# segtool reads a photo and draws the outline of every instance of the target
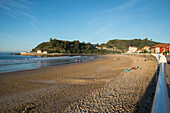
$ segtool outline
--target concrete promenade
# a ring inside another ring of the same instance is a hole
[[[167,78],[168,90],[168,94],[170,98],[170,57],[167,57],[166,72]]]
[[[166,72],[168,76],[168,81],[170,84],[170,57],[167,57],[167,61],[166,70],[168,72]]]

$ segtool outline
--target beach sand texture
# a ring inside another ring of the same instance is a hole
[[[132,112],[137,109],[139,100],[141,99],[152,79],[156,70],[156,68],[153,60],[144,61],[147,58],[135,56],[117,55],[105,55],[97,60],[79,63],[57,66],[52,66],[40,69],[30,70],[17,72],[5,73],[0,75],[0,112],[90,112]],[[126,69],[131,68],[134,66],[139,66],[138,69],[127,72],[123,71]],[[145,107],[146,111],[150,111],[151,108],[148,108],[150,102],[147,103],[149,104]],[[150,97],[153,97],[153,92],[151,92]]]

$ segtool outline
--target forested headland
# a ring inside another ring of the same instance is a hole
[[[100,44],[93,44],[89,43],[81,42],[78,40],[73,41],[57,40],[55,37],[54,39],[50,38],[51,39],[47,42],[43,42],[33,49],[32,48],[32,52],[36,52],[38,50],[47,51],[49,53],[89,53],[103,54],[114,53],[118,53],[125,52],[127,51],[129,46],[135,46],[139,48],[137,49],[141,48],[145,46],[149,46],[151,47],[155,45],[159,44],[159,42],[151,41],[153,40],[148,40],[147,38],[142,40],[142,39],[125,40],[113,39],[115,40],[110,40],[106,43]]]
[[[95,44],[97,45],[89,43],[81,42],[77,40],[73,41],[68,41],[53,39],[51,38],[49,42],[43,42],[33,49],[32,48],[32,52],[36,52],[38,50],[47,51],[49,53],[89,53],[87,54],[92,53],[100,54],[116,53],[121,53],[117,51],[111,51],[104,49],[97,49],[96,47],[101,45]]]

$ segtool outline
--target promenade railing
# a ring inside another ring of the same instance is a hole
[[[154,101],[152,107],[152,113],[170,113],[170,104],[168,94],[167,88],[166,77],[166,66],[167,60],[166,62],[166,57],[160,54],[151,54],[156,57],[158,61],[160,69],[159,76],[157,77],[158,79],[157,83],[156,90],[154,98]]]

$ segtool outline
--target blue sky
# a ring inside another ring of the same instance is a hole
[[[0,0],[0,51],[29,51],[40,43],[44,41],[48,41],[52,36],[52,38],[56,37],[57,39],[73,41],[73,40],[77,40],[94,43],[105,43],[110,40],[115,39],[130,39],[139,38],[143,39],[146,37],[155,41],[170,43],[170,0]]]

